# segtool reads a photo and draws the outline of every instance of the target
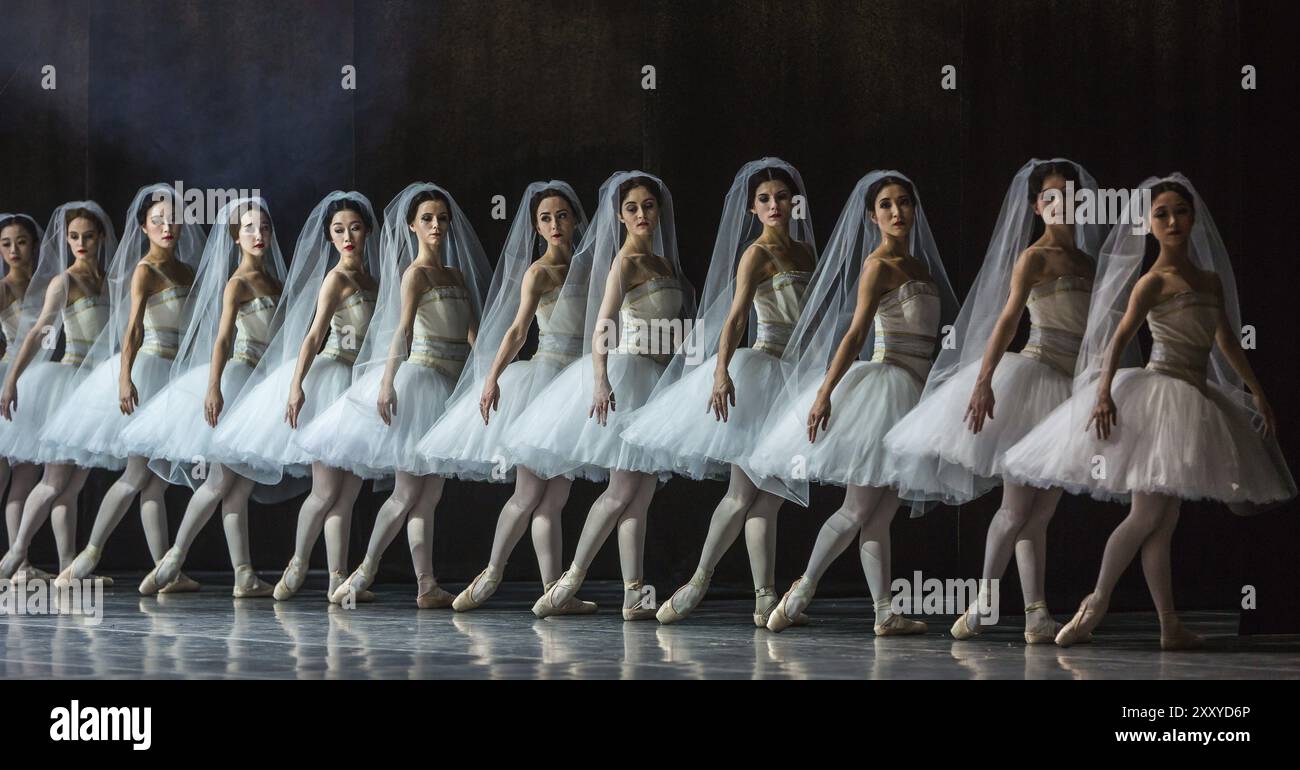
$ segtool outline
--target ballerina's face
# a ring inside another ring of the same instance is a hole
[[[1059,174],[1052,174],[1045,178],[1035,204],[1035,213],[1041,217],[1047,225],[1062,221],[1058,213],[1063,205],[1067,181],[1065,177]],[[1049,190],[1057,190],[1059,194],[1050,193]]]
[[[446,203],[440,200],[429,200],[423,202],[418,206],[414,220],[409,226],[421,244],[426,244],[431,247],[436,247],[442,244],[450,229],[450,212]]]
[[[78,217],[68,224],[66,237],[69,248],[75,259],[91,258],[95,254],[99,244],[100,233],[96,222],[84,217]]]
[[[636,187],[629,191],[621,203],[620,214],[622,220],[629,233],[634,235],[649,236],[657,225],[659,220],[659,213],[658,202],[650,190],[644,187]]]
[[[793,204],[793,194],[785,182],[778,180],[768,180],[758,185],[752,203],[751,210],[765,226],[780,227],[789,222]]]
[[[871,219],[881,230],[883,234],[899,239],[906,238],[914,221],[914,202],[911,195],[904,186],[897,184],[889,184],[882,188],[874,201]]]
[[[260,208],[252,208],[242,213],[239,222],[239,243],[241,250],[245,253],[255,257],[260,257],[264,255],[271,238],[272,229],[271,222]]]
[[[174,247],[179,228],[171,201],[165,200],[154,203],[147,211],[145,222],[145,232],[151,244],[160,249],[169,250]]]
[[[26,228],[20,225],[15,224],[5,227],[0,233],[0,252],[5,262],[11,269],[30,264],[35,247],[30,234]]]
[[[1152,234],[1163,246],[1177,246],[1185,243],[1189,236],[1195,220],[1194,209],[1180,194],[1171,190],[1166,190],[1158,195],[1151,203],[1151,224]]]
[[[332,218],[330,228],[331,242],[341,255],[362,257],[365,245],[365,240],[368,230],[363,220],[357,212],[350,210],[343,210],[336,213]]]
[[[536,211],[534,224],[537,232],[550,246],[570,247],[576,223],[568,202],[564,197],[552,196],[544,199],[540,202]]]

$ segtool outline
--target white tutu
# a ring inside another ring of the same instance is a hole
[[[652,456],[656,465],[693,479],[711,478],[724,479],[730,475],[730,464],[746,457],[760,441],[763,424],[771,405],[782,399],[784,377],[780,358],[762,351],[742,347],[736,351],[728,367],[735,388],[736,404],[730,407],[727,422],[716,419],[709,407],[717,359],[714,355],[664,390],[635,414],[622,435],[625,440],[641,448]]]
[[[1117,373],[1111,388],[1118,419],[1107,441],[1084,429],[1097,399],[1093,388],[1074,395],[1006,453],[1004,473],[1017,482],[1045,488],[1057,486],[1076,494],[1086,493],[1100,500],[1127,502],[1132,492],[1160,493],[1190,500],[1208,499],[1229,503],[1269,504],[1296,496],[1296,488],[1283,458],[1251,425],[1248,411],[1211,386],[1205,394],[1186,381],[1144,368],[1125,368]]]
[[[466,389],[463,395],[447,406],[445,413],[415,447],[415,451],[442,474],[466,480],[504,482],[513,480],[510,444],[518,436],[516,422],[536,397],[565,367],[563,360],[551,355],[538,355],[531,359],[509,363],[498,379],[499,397],[498,410],[491,413],[489,423],[485,426],[478,407],[484,385],[481,379]]]
[[[294,431],[285,419],[289,388],[297,363],[296,358],[289,358],[249,389],[230,412],[220,418],[209,451],[209,462],[222,464],[262,484],[278,484],[285,474],[303,478],[309,475],[311,462],[315,459],[295,443]],[[317,355],[303,382],[305,402],[298,418],[300,429],[330,406],[350,386],[351,366],[332,357]]]
[[[295,440],[303,453],[329,466],[349,471],[363,478],[374,479],[392,475],[396,471],[425,476],[437,469],[416,451],[415,446],[443,413],[445,404],[454,386],[454,379],[432,367],[403,363],[394,375],[394,387],[397,397],[396,412],[391,425],[385,425],[379,416],[377,404],[379,384],[384,372],[382,367],[375,367],[305,426],[300,427]]]
[[[889,486],[896,484],[896,473],[891,455],[883,448],[882,439],[892,426],[916,404],[921,392],[921,384],[905,369],[888,363],[856,361],[852,364],[831,395],[831,414],[827,431],[819,433],[814,443],[808,443],[807,417],[821,382],[810,385],[778,418],[774,428],[767,433],[744,464],[746,469],[758,477],[795,478],[802,472],[809,482],[838,485]]]
[[[206,465],[215,430],[206,423],[204,405],[211,367],[209,363],[194,368],[166,386],[145,406],[141,408],[123,435],[123,442],[129,454],[151,457],[150,467],[163,478],[169,477],[173,463],[187,464],[203,461]],[[221,390],[225,405],[231,404],[251,375],[253,368],[240,359],[230,359],[222,371]]]
[[[981,361],[975,361],[960,369],[930,396],[902,419],[884,439],[888,451],[900,455],[899,467],[917,468],[942,469],[937,471],[942,481],[940,488],[927,490],[932,495],[938,494],[946,499],[969,500],[984,494],[1001,483],[1004,453],[1070,396],[1071,378],[1043,362],[1017,353],[1006,353],[995,370],[991,384],[995,399],[994,418],[986,419],[980,434],[972,433],[964,419],[981,366]],[[917,487],[919,480],[904,478],[908,486]]]
[[[120,356],[115,355],[97,365],[62,401],[62,408],[56,408],[40,436],[48,448],[52,462],[69,462],[88,467],[122,467],[121,461],[130,455],[123,439],[126,430],[149,402],[168,382],[172,361],[142,350],[137,354],[131,370],[131,379],[136,389],[139,404],[131,415],[123,414],[120,409],[119,390]],[[117,458],[113,465],[104,465],[101,459],[105,457]]]
[[[78,453],[73,457],[41,438],[42,431],[58,411],[72,404],[70,400],[78,365],[47,361],[33,364],[22,373],[17,382],[17,405],[11,422],[6,423],[6,430],[0,434],[0,456],[9,457],[13,462],[44,463],[74,462],[78,465],[116,470],[126,466],[122,458],[104,454]]]
[[[532,402],[510,427],[516,441],[510,458],[544,478],[568,475],[599,481],[606,480],[611,469],[660,474],[665,477],[670,469],[657,465],[649,454],[623,440],[620,433],[630,422],[631,413],[645,403],[665,368],[649,356],[613,352],[607,357],[607,375],[615,396],[616,409],[610,411],[605,426],[589,415],[593,396],[594,378],[591,356],[584,355],[567,366]]]

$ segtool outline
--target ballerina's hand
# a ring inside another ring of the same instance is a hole
[[[394,388],[391,384],[385,384],[381,386],[377,401],[377,406],[379,414],[385,425],[391,425],[392,418],[396,416],[397,402],[397,395]]]
[[[831,405],[829,397],[818,393],[810,410],[807,422],[808,438],[810,443],[814,443],[819,429],[828,430],[831,413]]]
[[[715,381],[709,404],[709,410],[715,415],[715,421],[720,420],[727,423],[729,415],[729,407],[734,407],[736,402],[734,383],[726,372],[715,376]]]
[[[500,394],[499,385],[494,381],[489,382],[485,382],[480,401],[480,413],[486,426],[489,422],[490,412],[498,410]]]
[[[1261,432],[1264,437],[1274,437],[1276,434],[1276,421],[1274,413],[1268,401],[1260,395],[1253,395],[1254,402],[1262,420]]]
[[[119,399],[120,411],[124,414],[131,415],[139,402],[137,390],[133,383],[128,379],[123,379],[119,385]]]
[[[292,429],[296,429],[299,415],[305,403],[305,396],[300,387],[296,386],[291,389],[286,408],[285,419],[290,425]]]
[[[606,425],[609,412],[616,411],[616,399],[608,380],[600,383],[594,388],[592,405],[589,411],[589,418],[594,416],[602,427]]]
[[[969,427],[972,433],[979,434],[983,428],[985,419],[994,419],[995,398],[990,383],[977,383],[972,393],[970,401],[963,420]]]
[[[2,392],[0,392],[0,416],[7,420],[12,420],[13,411],[16,407],[17,401],[16,387],[6,384]]]
[[[224,401],[219,388],[210,388],[205,398],[204,409],[205,419],[208,425],[216,428],[219,417],[223,410],[224,406]]]
[[[1109,393],[1098,395],[1097,402],[1088,424],[1085,428],[1085,432],[1095,429],[1095,437],[1101,440],[1108,439],[1113,426],[1117,425],[1118,419],[1115,405]]]

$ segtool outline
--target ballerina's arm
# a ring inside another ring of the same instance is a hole
[[[712,411],[716,420],[728,421],[729,407],[736,404],[734,384],[729,376],[728,367],[746,327],[758,284],[763,280],[763,269],[769,262],[759,247],[751,245],[743,254],[738,264],[733,298],[719,338],[714,384],[709,403],[708,410]]]
[[[859,282],[855,307],[849,327],[839,344],[810,410],[807,423],[809,442],[814,442],[819,429],[828,431],[831,412],[830,396],[864,345],[878,305],[885,268],[879,260],[868,257],[865,262]]]
[[[305,403],[305,396],[302,390],[302,384],[323,342],[328,331],[330,320],[343,299],[343,293],[349,286],[348,280],[338,272],[332,271],[326,277],[319,291],[315,316],[300,349],[291,385],[285,415],[292,428],[296,429],[298,416]]]
[[[994,419],[995,400],[991,385],[993,375],[1001,359],[1015,336],[1028,299],[1030,289],[1041,273],[1042,267],[1042,257],[1034,249],[1026,249],[1017,260],[1012,273],[1007,300],[992,330],[984,352],[982,362],[964,418],[972,432],[977,434],[982,430],[985,419]]]
[[[46,335],[66,302],[68,277],[65,271],[52,279],[47,287],[43,305],[36,322],[28,332],[6,374],[0,400],[0,415],[7,419],[12,419],[13,410],[17,405],[17,394],[16,383],[18,378],[30,363]]]
[[[543,292],[538,278],[539,270],[530,268],[525,273],[520,289],[520,301],[515,317],[503,336],[495,357],[485,378],[480,400],[480,412],[485,425],[489,423],[490,412],[498,409],[500,394],[498,379],[501,373],[516,356],[526,340],[528,330],[536,313]]]

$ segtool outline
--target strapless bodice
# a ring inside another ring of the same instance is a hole
[[[1147,314],[1147,321],[1152,337],[1152,347],[1146,368],[1184,380],[1204,390],[1208,360],[1215,341],[1220,309],[1219,301],[1214,295],[1194,290],[1183,292],[1153,307]]]
[[[236,322],[236,336],[233,347],[233,358],[253,367],[257,365],[265,351],[270,337],[270,328],[279,295],[268,295],[251,299],[241,305],[237,311]]]
[[[331,317],[329,336],[320,355],[340,361],[349,365],[354,363],[371,321],[375,307],[375,294],[369,291],[357,290],[342,302]]]
[[[909,280],[880,298],[874,320],[874,341],[872,361],[889,363],[902,367],[923,383],[929,372],[940,313],[940,303],[937,288],[931,281]]]
[[[143,319],[143,341],[139,352],[146,353],[170,360],[174,358],[178,349],[180,332],[178,328],[185,301],[189,294],[190,286],[174,285],[152,295],[146,300]]]
[[[1068,376],[1073,376],[1076,361],[1086,326],[1093,281],[1085,276],[1060,276],[1060,277],[1031,288],[1027,302],[1031,325],[1029,339],[1020,354],[1042,362]]]
[[[430,287],[421,295],[416,312],[411,350],[407,363],[439,370],[454,379],[458,377],[470,351],[467,339],[472,313],[469,294],[464,287],[452,285]]]

